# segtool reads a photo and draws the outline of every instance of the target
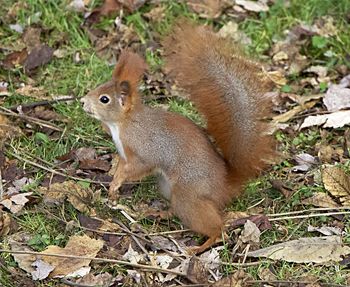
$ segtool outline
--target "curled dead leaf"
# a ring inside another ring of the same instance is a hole
[[[350,254],[350,247],[346,246],[341,242],[341,238],[338,236],[328,236],[326,237],[319,237],[301,238],[297,240],[288,241],[265,248],[247,253],[247,257],[265,257],[274,260],[283,260],[288,262],[303,263],[317,263],[338,262],[342,260],[344,256]]]
[[[72,236],[69,240],[64,248],[52,245],[48,246],[42,253],[42,260],[48,263],[52,266],[54,266],[54,270],[50,275],[51,277],[60,276],[64,276],[78,270],[83,267],[88,266],[92,260],[86,259],[77,259],[57,257],[47,256],[43,256],[46,254],[52,253],[56,254],[67,255],[83,256],[88,257],[95,257],[100,250],[103,246],[103,241],[90,238],[86,235],[80,236]]]
[[[350,176],[345,173],[340,167],[334,166],[325,166],[322,170],[322,179],[325,187],[328,192],[339,200],[343,206],[350,206]]]
[[[50,204],[57,204],[63,202],[63,200],[67,198],[67,199],[75,208],[81,212],[87,213],[92,212],[91,205],[95,200],[95,196],[92,190],[88,188],[84,188],[77,183],[73,181],[67,181],[60,183],[55,183],[51,185],[47,188],[41,187],[37,190],[44,195],[44,202]]]
[[[330,196],[325,193],[321,192],[317,192],[312,194],[312,196],[302,200],[302,203],[308,205],[312,205],[317,207],[330,208],[336,208],[341,206],[335,202]]]

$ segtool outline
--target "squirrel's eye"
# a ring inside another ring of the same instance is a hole
[[[110,101],[110,98],[106,95],[101,95],[99,99],[101,103],[106,104]]]

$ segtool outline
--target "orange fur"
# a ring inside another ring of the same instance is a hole
[[[269,115],[270,102],[263,96],[271,84],[263,77],[258,64],[241,56],[240,50],[227,40],[220,38],[207,27],[195,26],[184,20],[180,20],[170,35],[163,43],[166,51],[166,67],[175,77],[180,86],[188,92],[190,99],[207,120],[207,129],[209,134],[214,137],[215,142],[228,164],[229,175],[228,179],[233,184],[233,192],[237,193],[240,185],[257,174],[266,164],[266,160],[274,156],[273,146],[271,137],[267,135],[267,125],[261,120]],[[237,83],[230,86],[230,82]]]

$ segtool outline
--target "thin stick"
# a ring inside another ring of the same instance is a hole
[[[16,105],[9,108],[9,110],[13,111],[17,111],[18,108],[22,108],[20,109],[27,108],[33,108],[38,106],[42,106],[49,105],[60,102],[71,101],[77,99],[76,97],[65,97],[67,98],[63,98],[51,100],[46,100],[29,103]]]
[[[0,253],[19,254],[33,255],[42,256],[47,256],[63,258],[67,258],[85,260],[89,260],[98,262],[111,263],[122,265],[129,266],[137,268],[149,270],[157,272],[161,272],[173,274],[183,276],[187,275],[183,273],[178,271],[173,270],[165,269],[158,267],[150,266],[142,264],[133,263],[125,261],[111,259],[96,257],[80,256],[70,255],[66,255],[54,253],[46,253],[44,254],[39,252],[27,251],[15,251],[3,249],[0,249]]]
[[[54,174],[63,176],[74,180],[83,181],[91,183],[101,184],[108,185],[110,184],[107,182],[101,182],[88,179],[81,178],[68,175],[50,168],[49,168],[37,163],[21,157],[13,153],[9,152],[8,152],[10,155],[22,161],[26,162],[26,163],[39,168]]]
[[[55,125],[50,124],[46,121],[42,120],[32,117],[23,114],[19,114],[12,111],[6,108],[0,106],[0,109],[1,109],[6,112],[1,112],[0,110],[0,115],[1,114],[9,116],[13,116],[16,117],[21,118],[30,122],[32,122],[41,126],[49,128],[56,131],[63,131],[63,129],[58,127]]]
[[[316,217],[325,216],[339,215],[350,214],[350,211],[345,211],[343,212],[336,212],[324,213],[301,215],[293,216],[289,216],[274,218],[270,218],[269,221],[278,221],[291,219],[308,218]]]
[[[349,285],[342,285],[330,283],[315,282],[305,281],[297,281],[279,280],[247,280],[249,281],[245,281],[245,283],[250,284],[262,283],[271,284],[306,284],[304,285],[319,283],[323,286],[334,287],[346,287]]]
[[[290,215],[304,213],[314,211],[322,211],[335,210],[339,210],[350,209],[350,206],[340,206],[342,207],[338,207],[320,208],[313,208],[305,210],[295,211],[281,213],[267,214],[265,215],[269,217],[274,217],[286,215]]]
[[[160,232],[150,233],[147,235],[151,236],[164,235],[169,235],[174,234],[188,232],[192,230],[189,229],[183,229],[179,230],[168,231]]]
[[[2,200],[4,191],[3,188],[2,179],[1,168],[0,171],[0,202]]]

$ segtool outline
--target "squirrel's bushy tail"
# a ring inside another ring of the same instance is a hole
[[[263,95],[267,90],[268,85],[259,66],[255,63],[243,57],[237,48],[232,45],[228,40],[219,37],[207,27],[196,26],[186,20],[182,20],[175,25],[173,30],[163,43],[165,49],[166,69],[174,75],[180,87],[187,91],[191,100],[206,119],[208,132],[214,139],[228,165],[230,183],[240,185],[253,176],[265,165],[267,160],[274,154],[271,139],[267,134],[268,126],[261,120],[269,114],[269,109],[271,105]]]

